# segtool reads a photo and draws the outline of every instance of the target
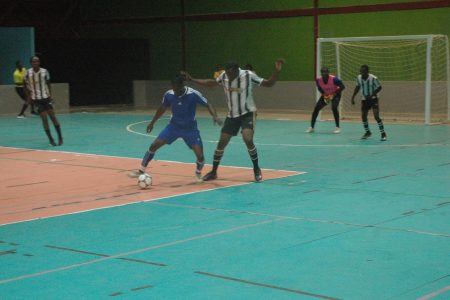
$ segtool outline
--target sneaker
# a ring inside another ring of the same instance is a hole
[[[195,171],[195,175],[197,182],[202,182],[203,180],[201,174],[201,172],[197,171]]]
[[[366,139],[370,137],[371,137],[371,132],[370,131],[366,131],[365,134],[360,138],[362,139]]]
[[[386,141],[387,140],[387,136],[385,132],[382,132],[381,135],[381,141]]]
[[[132,171],[127,174],[129,176],[127,177],[133,178],[137,178],[141,175],[145,173],[140,170],[136,170],[138,171]]]
[[[342,133],[341,132],[341,131],[339,127],[335,127],[337,128],[332,132],[336,134]]]
[[[312,127],[310,127],[304,132],[309,133],[313,133],[314,132],[314,128]]]
[[[38,115],[40,114],[35,111],[32,111],[31,114],[34,115]]]
[[[258,182],[262,181],[263,178],[262,177],[261,169],[259,168],[255,169],[254,170],[255,181]]]
[[[217,173],[215,171],[211,171],[208,173],[204,176],[203,176],[202,180],[205,181],[209,181],[217,179]]]
[[[64,145],[63,144],[63,139],[62,138],[58,140],[58,146]]]
[[[56,146],[56,144],[54,140],[50,140],[49,142],[49,146]]]
[[[17,116],[17,118],[22,119],[26,118],[24,114],[21,114]]]

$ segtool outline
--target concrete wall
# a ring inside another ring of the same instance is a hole
[[[316,99],[316,92],[315,83],[311,81],[280,81],[270,88],[260,87],[254,87],[254,96],[258,109],[275,111],[291,111],[311,113],[314,107]],[[387,82],[382,82],[383,88],[380,94],[380,105],[382,117],[387,116],[393,119],[402,119],[423,120],[425,107],[425,87],[424,82],[413,81],[409,82]],[[169,81],[134,81],[134,104],[136,108],[149,107],[157,107],[161,102],[164,92],[171,88]],[[432,91],[431,118],[437,121],[446,120],[449,110],[446,82],[433,82]],[[360,118],[360,93],[355,98],[356,105],[351,105],[351,98],[355,85],[355,81],[345,81],[346,88],[341,101],[341,112],[343,118]],[[218,110],[227,110],[227,104],[222,87],[209,88],[193,84],[188,82],[187,84],[201,92]],[[331,110],[327,107],[322,111],[326,119],[331,118]]]
[[[0,114],[4,115],[7,114],[18,114],[22,106],[23,102],[20,97],[16,94],[14,85],[0,85]],[[54,105],[56,112],[69,112],[69,83],[52,83],[51,87],[54,100]],[[26,114],[29,114],[29,110],[28,108]]]

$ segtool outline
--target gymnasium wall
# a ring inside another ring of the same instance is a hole
[[[179,0],[161,1],[136,1],[136,5],[131,6],[120,0],[104,1],[84,1],[82,17],[89,23],[83,27],[83,34],[87,37],[115,37],[148,38],[150,42],[151,79],[158,80],[167,79],[183,65],[182,16],[184,9],[185,19],[185,67],[194,75],[200,77],[211,77],[216,64],[224,63],[230,59],[237,59],[241,64],[252,63],[257,73],[268,77],[272,70],[274,60],[279,57],[283,57],[288,61],[279,80],[286,81],[308,81],[314,78],[314,35],[313,0],[307,1],[288,0],[282,1],[273,0],[221,1],[198,0],[194,1],[185,0],[183,9]],[[418,34],[443,34],[450,35],[450,7],[441,8],[357,13],[342,13],[334,14],[330,8],[340,8],[362,4],[359,0],[319,0],[319,8],[328,9],[323,15],[319,13],[320,37]],[[290,11],[305,12],[306,16],[256,19],[254,11],[259,12]],[[363,5],[421,2],[426,1],[384,0],[366,0]],[[241,14],[242,19],[225,20],[228,14]]]
[[[34,37],[34,29],[30,27],[0,27],[0,84],[14,84],[13,77],[13,73],[15,69],[15,62],[20,59],[26,68],[30,67],[29,64],[30,57],[34,54],[35,50]]]

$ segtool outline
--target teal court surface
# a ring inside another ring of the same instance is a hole
[[[359,140],[363,132],[360,122],[343,122],[341,134],[333,134],[333,122],[318,122],[314,135],[303,132],[310,125],[305,121],[267,119],[258,121],[255,135],[261,166],[266,169],[293,172],[297,174],[253,183],[250,175],[247,184],[206,189],[202,191],[61,215],[7,223],[0,226],[0,299],[359,299],[450,299],[450,125],[427,126],[419,124],[385,124],[388,140],[381,143],[375,122],[370,119],[373,136],[368,140]],[[38,118],[17,119],[11,116],[0,117],[1,148],[30,150],[28,164],[33,164],[35,150],[106,156],[124,160],[134,159],[136,166],[154,137],[144,134],[149,115],[126,113],[73,113],[58,115],[66,142],[60,147],[50,147]],[[42,182],[51,176],[52,168],[42,162],[29,174],[28,165],[16,160],[17,173],[0,173],[0,215],[15,205],[8,195],[11,180],[20,181],[20,173]],[[227,148],[221,164],[239,168],[244,175],[251,174],[251,161],[239,135]],[[194,163],[194,155],[180,140],[157,151],[155,160]],[[213,126],[211,118],[201,117],[199,121],[207,163],[211,163],[220,128]],[[65,175],[70,182],[77,182],[81,175],[71,169]],[[50,202],[55,200],[54,190],[38,191]],[[152,135],[157,134],[169,120],[159,120]],[[26,202],[27,194],[17,187],[15,197]],[[4,170],[9,158],[0,154],[0,168]],[[69,196],[75,197],[73,189],[55,186]],[[114,189],[121,189],[122,183],[110,182]],[[154,178],[165,175],[155,169]],[[156,183],[147,193],[159,190]],[[123,186],[131,180],[123,176]]]

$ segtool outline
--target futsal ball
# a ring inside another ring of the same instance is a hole
[[[143,174],[141,174],[138,178],[138,184],[140,188],[145,189],[149,188],[152,184],[152,178],[149,174],[145,173]]]

